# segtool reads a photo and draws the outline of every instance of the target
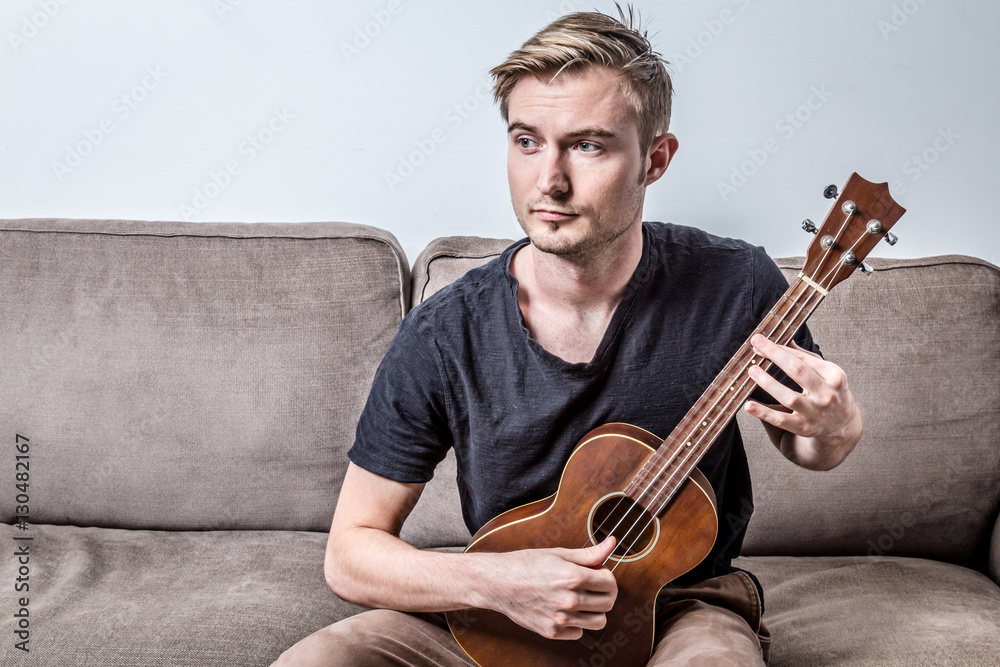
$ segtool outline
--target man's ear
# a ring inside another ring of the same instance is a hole
[[[643,185],[647,186],[658,180],[666,170],[679,145],[676,136],[668,132],[654,137],[650,145],[646,158],[646,168],[643,178]]]

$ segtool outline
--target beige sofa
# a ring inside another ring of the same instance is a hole
[[[406,310],[469,269],[496,256],[509,241],[464,237],[437,240],[418,257],[412,270],[392,235],[371,227],[338,223],[241,224],[64,220],[0,220],[0,423],[5,453],[2,489],[5,555],[0,561],[0,665],[267,665],[300,637],[359,609],[336,598],[323,582],[322,563],[326,535],[356,422],[375,368]],[[772,665],[995,665],[1000,647],[1000,269],[979,259],[952,256],[904,260],[870,260],[878,273],[854,277],[833,291],[809,323],[826,356],[844,367],[867,418],[865,437],[845,463],[827,474],[805,471],[784,460],[754,423],[743,423],[754,482],[756,506],[739,565],[756,573],[765,587],[765,618],[773,634]],[[447,458],[404,529],[403,538],[424,547],[460,547],[469,537],[459,514],[453,462]],[[799,267],[794,259],[777,261],[790,275]]]

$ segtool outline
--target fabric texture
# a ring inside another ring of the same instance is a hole
[[[455,236],[435,239],[418,255],[413,265],[411,308],[418,305],[439,290],[471,270],[497,257],[516,240],[512,239],[493,239],[470,236]]]
[[[626,422],[665,438],[787,289],[787,283],[765,251],[740,241],[719,238],[688,227],[645,222],[643,254],[591,363],[569,363],[548,352],[528,335],[517,302],[517,282],[507,269],[513,255],[527,240],[511,245],[499,258],[469,273],[409,312],[378,370],[349,455],[354,463],[382,477],[405,483],[425,483],[449,448],[456,450],[463,515],[471,533],[502,512],[554,493],[569,455],[587,432],[608,422]],[[714,488],[723,517],[713,553],[682,581],[689,582],[729,572],[729,560],[737,555],[753,502],[745,457],[735,424],[728,426],[698,465]],[[801,330],[797,340],[807,349],[814,349],[807,327]]]
[[[772,637],[769,667],[866,667],[872,665],[887,667],[935,667],[939,665],[995,666],[1000,650],[1000,589],[984,574],[951,564],[926,559],[873,556],[854,557],[755,557],[738,559],[737,564],[756,573],[766,591],[768,607],[764,618]]]
[[[1000,517],[999,515],[993,531],[990,550],[990,561],[989,572],[994,581],[1000,584]]]
[[[2,596],[5,611],[0,627],[6,641],[0,650],[0,665],[37,665],[76,667],[130,667],[154,665],[168,667],[247,667],[268,665],[287,647],[307,634],[363,609],[337,599],[325,584],[322,567],[326,535],[314,531],[156,531],[33,525],[25,532],[3,525],[0,535],[6,545],[15,545],[13,537],[30,536],[30,590],[20,594],[30,598],[30,654],[12,649],[15,623],[13,593]],[[6,582],[14,582],[16,565],[12,557],[0,559],[0,572]]]
[[[0,341],[0,424],[32,441],[32,522],[151,529],[260,529],[327,530],[346,465],[344,458],[377,365],[402,318],[408,291],[408,265],[393,236],[373,228],[342,223],[169,223],[109,221],[15,220],[0,222]],[[14,520],[13,484],[0,489],[2,521]]]

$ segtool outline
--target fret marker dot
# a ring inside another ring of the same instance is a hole
[[[692,445],[692,441],[688,441],[687,443],[687,447],[691,447]]]
[[[702,426],[707,426],[707,421],[704,421],[702,424]]]

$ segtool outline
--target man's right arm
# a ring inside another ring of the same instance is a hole
[[[325,559],[325,573],[328,586],[342,599],[369,607],[395,609],[401,611],[445,611],[472,607],[495,610],[546,638],[579,639],[583,629],[601,629],[606,623],[605,613],[611,609],[618,591],[613,574],[602,565],[613,548],[613,539],[586,549],[543,549],[498,553],[447,553],[419,550],[399,539],[399,531],[423,490],[423,484],[407,484],[389,480],[350,463],[344,480],[329,535]]]

